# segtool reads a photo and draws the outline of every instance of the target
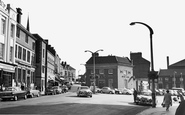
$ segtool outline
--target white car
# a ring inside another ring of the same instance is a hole
[[[81,86],[77,88],[77,96],[81,96],[92,97],[92,92],[88,86]]]

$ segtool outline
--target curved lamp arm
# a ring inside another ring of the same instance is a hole
[[[151,36],[153,33],[154,35],[153,29],[148,25],[142,22],[131,22],[130,25],[134,25],[138,23],[139,24],[141,24],[147,27],[150,31]]]

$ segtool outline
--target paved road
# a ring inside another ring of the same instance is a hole
[[[77,97],[75,92],[77,87],[77,85],[73,86],[70,92],[63,94],[55,95],[43,96],[36,98],[31,98],[26,100],[10,101],[6,101],[0,102],[0,114],[45,114],[66,115],[113,115],[135,115],[140,112],[150,107],[146,106],[140,106],[133,104],[133,96],[131,95],[126,95],[106,94],[93,94],[92,98],[81,97]]]

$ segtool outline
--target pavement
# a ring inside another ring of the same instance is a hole
[[[176,103],[168,109],[170,110],[168,111],[167,112],[165,107],[164,109],[161,105],[158,105],[154,108],[151,107],[151,108],[145,110],[138,114],[136,115],[175,115],[176,110],[179,104],[177,103]]]

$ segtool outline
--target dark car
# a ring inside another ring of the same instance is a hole
[[[62,93],[64,93],[68,92],[68,87],[66,85],[63,85],[62,87],[61,85]]]
[[[54,87],[47,87],[45,91],[45,94],[48,95],[55,95],[56,93],[56,89],[55,91]]]
[[[20,90],[22,89],[19,87],[8,87],[6,88],[5,89],[5,90],[0,92],[0,97],[2,100],[11,99],[15,100],[16,101],[20,98],[28,99],[27,98],[27,91]]]
[[[66,85],[68,88],[69,91],[71,88],[71,84],[69,82],[65,82],[64,85]]]

